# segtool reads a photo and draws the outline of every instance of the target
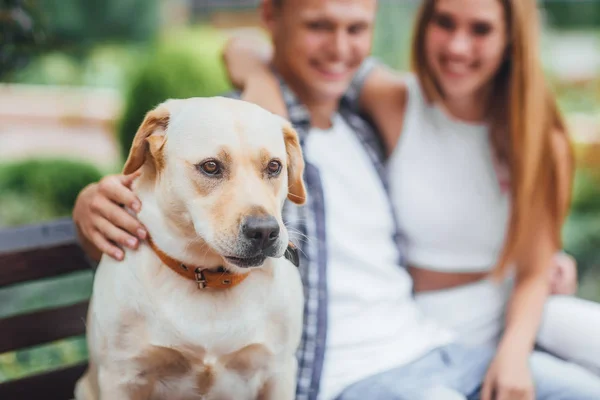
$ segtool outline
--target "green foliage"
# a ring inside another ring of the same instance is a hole
[[[553,1],[545,1],[543,6],[550,24],[554,27],[564,29],[597,28],[600,24],[600,2],[593,0],[571,1],[573,0],[557,0]]]
[[[138,73],[131,79],[130,86],[127,91],[123,114],[119,130],[119,139],[123,157],[127,156],[133,138],[146,113],[162,102],[170,98],[208,97],[222,94],[230,89],[227,77],[220,56],[224,37],[215,31],[206,28],[195,31],[174,33],[160,41],[150,56],[138,66]]]
[[[599,100],[600,102],[600,79],[595,82],[591,82],[587,86],[581,87],[577,87],[574,85],[554,85],[559,106],[562,112],[566,114],[573,113],[583,113],[593,115],[600,113]]]
[[[93,61],[86,66],[76,65],[87,60],[90,51],[94,51],[98,45],[125,41],[129,43],[149,43],[156,37],[160,24],[158,0],[106,0],[100,1],[78,0],[4,0],[0,5],[0,42],[2,46],[0,53],[0,80],[11,81],[36,80],[38,71],[42,73],[42,80],[50,71],[58,77],[56,84],[86,84],[79,81],[88,77],[82,77],[80,73],[84,67],[89,70],[94,66]],[[30,74],[21,72],[29,62],[37,61]],[[42,57],[50,52],[49,58]]]
[[[0,166],[0,188],[2,207],[3,211],[0,216],[9,220],[7,221],[0,220],[4,224],[12,224],[20,222],[18,217],[29,212],[35,217],[51,217],[69,215],[74,205],[77,196],[81,189],[88,184],[99,180],[102,176],[101,172],[93,166],[86,163],[66,160],[34,159],[7,164]]]
[[[374,30],[374,37],[372,50],[372,54],[393,68],[403,70],[409,70],[410,52],[410,47],[415,16],[418,5],[416,2],[400,1],[379,1]]]
[[[7,226],[16,226],[28,224],[33,224],[53,219],[58,216],[55,210],[48,202],[35,198],[30,195],[12,192],[3,192],[0,197],[0,228]]]
[[[600,180],[594,178],[593,175],[585,171],[578,171],[576,175],[571,211],[563,230],[564,248],[577,259],[580,272],[580,276],[584,276],[588,272],[600,266],[600,225]]]
[[[595,177],[591,173],[582,170],[576,173],[574,184],[571,212],[578,214],[589,214],[596,213],[600,214],[600,179]]]
[[[10,81],[15,83],[96,87],[113,88],[119,90],[123,89],[128,79],[135,70],[137,65],[143,54],[145,46],[129,44],[125,45],[105,44],[96,46],[89,50],[85,59],[79,59],[68,53],[57,51],[52,51],[36,57],[30,64],[16,72],[12,75]]]
[[[23,0],[3,0],[0,4],[0,80],[6,79],[14,72],[25,66],[33,56],[35,52],[35,48],[43,38],[40,29],[39,16],[35,7],[33,1]]]
[[[109,41],[149,41],[156,35],[159,24],[159,0],[105,0],[101,1],[79,0],[44,0],[37,3],[43,14],[48,46],[52,48],[60,48],[84,55],[92,45]]]

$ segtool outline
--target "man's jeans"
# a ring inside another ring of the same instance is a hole
[[[472,400],[479,399],[481,386],[496,349],[491,347],[469,347],[456,344],[452,344],[436,350],[410,364],[367,378],[348,387],[336,400],[344,400]],[[530,364],[536,390],[536,400],[600,400],[600,378],[580,366],[564,361],[546,353],[536,351],[531,354]]]

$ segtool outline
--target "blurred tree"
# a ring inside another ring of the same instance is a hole
[[[78,55],[83,56],[95,43],[111,41],[148,41],[153,39],[159,27],[159,4],[157,0],[105,0],[101,1],[79,0],[45,0],[38,3],[43,14],[50,47],[63,49]]]
[[[219,95],[231,89],[220,55],[225,36],[212,29],[206,28],[197,30],[173,32],[162,38],[146,60],[138,62],[136,73],[129,81],[129,86],[126,90],[125,104],[119,127],[119,140],[124,161],[129,152],[133,138],[146,113],[162,102],[170,98],[207,97]]]
[[[160,25],[159,4],[158,0],[104,0],[100,1],[84,0],[0,0],[0,80],[9,80],[9,74],[21,69],[35,56],[53,50],[57,50],[81,60],[93,49],[93,45],[100,43],[126,41],[148,42],[155,38]]]
[[[579,170],[576,174],[574,183],[572,205],[570,214],[563,231],[564,247],[570,253],[577,259],[580,272],[580,278],[583,278],[589,271],[600,268],[600,252],[597,251],[600,247],[600,177],[592,171],[587,170]]]
[[[24,67],[31,59],[36,51],[36,46],[43,41],[44,35],[40,26],[40,18],[39,11],[33,1],[21,0],[0,0],[0,81],[4,80],[12,72]]]
[[[600,1],[596,0],[580,0],[576,1],[570,0],[544,0],[542,5],[551,26],[558,28],[567,29],[598,28],[600,25]]]

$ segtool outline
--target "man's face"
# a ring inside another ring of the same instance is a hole
[[[265,4],[264,16],[267,26],[271,32],[275,48],[275,62],[280,72],[297,90],[301,90],[303,94],[320,101],[338,100],[346,90],[355,72],[362,62],[370,53],[376,8],[376,0],[284,0],[280,8],[275,8],[270,4]]]

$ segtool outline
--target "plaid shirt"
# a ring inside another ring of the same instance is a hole
[[[297,355],[298,361],[297,400],[316,400],[318,395],[326,345],[328,314],[327,271],[327,245],[325,207],[322,184],[318,168],[305,159],[304,178],[308,194],[305,206],[299,206],[287,201],[284,207],[283,217],[290,232],[290,236],[300,250],[300,268],[304,289],[305,302],[302,340]],[[359,92],[366,76],[375,64],[374,59],[368,59],[361,66],[345,95],[341,99],[338,111],[355,133],[364,147],[381,179],[386,192],[389,193],[384,162],[385,158],[381,139],[373,127],[358,111]],[[309,110],[302,104],[285,82],[280,77],[280,86],[288,112],[290,121],[299,135],[300,143],[304,151],[307,136],[311,127]],[[401,255],[401,236],[396,228],[395,239]],[[394,210],[390,199],[390,217],[397,223]],[[403,265],[403,260],[399,259],[398,266]]]

